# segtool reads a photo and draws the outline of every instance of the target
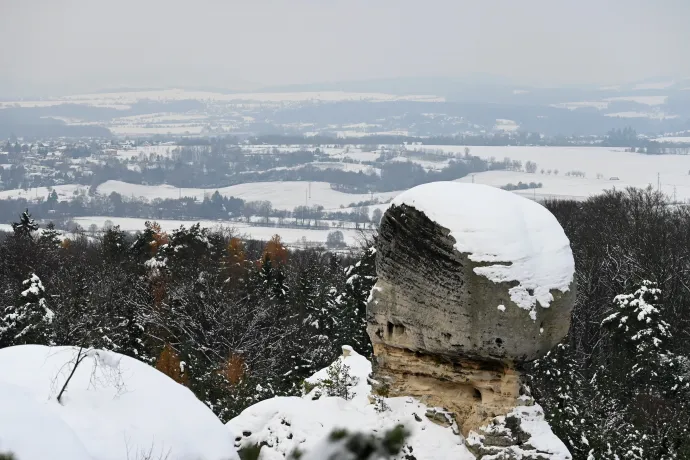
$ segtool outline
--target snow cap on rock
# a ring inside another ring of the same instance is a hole
[[[574,261],[569,241],[556,218],[541,204],[504,190],[483,185],[452,182],[436,182],[417,186],[397,196],[383,217],[380,225],[376,261],[378,280],[368,304],[370,315],[368,330],[374,344],[381,343],[411,350],[456,357],[503,360],[517,362],[534,359],[544,354],[567,333],[575,294]]]

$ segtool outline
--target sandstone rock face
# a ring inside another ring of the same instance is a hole
[[[378,280],[367,305],[367,330],[374,346],[377,364],[375,379],[387,386],[392,396],[412,396],[431,406],[441,407],[451,413],[463,435],[487,426],[521,405],[520,364],[543,356],[567,334],[575,297],[574,264],[568,240],[554,217],[540,205],[511,193],[489,187],[454,183],[434,183],[414,188],[395,199],[380,223],[376,263]]]
[[[409,350],[445,356],[451,359],[460,357],[493,360],[516,363],[532,360],[544,355],[567,334],[575,293],[574,284],[566,292],[552,291],[553,299],[548,308],[535,307],[535,319],[512,301],[509,291],[516,282],[496,283],[473,270],[486,264],[470,260],[467,254],[460,253],[453,247],[456,243],[449,230],[428,219],[425,215],[414,208],[403,205],[391,207],[384,215],[380,224],[376,264],[378,280],[368,306],[369,321],[368,331],[374,345],[380,343]]]
[[[443,408],[452,414],[462,434],[467,436],[471,430],[487,424],[498,415],[507,413],[514,408],[519,397],[520,385],[520,373],[502,363],[462,359],[452,361],[431,355],[412,352],[404,349],[377,344],[374,349],[378,365],[376,380],[388,386],[389,393],[394,396],[412,396],[429,406]]]

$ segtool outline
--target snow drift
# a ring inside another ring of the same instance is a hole
[[[418,460],[435,460],[449,458],[461,460],[476,459],[467,447],[455,424],[443,409],[429,407],[411,397],[385,397],[383,405],[373,400],[369,379],[372,369],[369,361],[346,346],[343,355],[333,364],[349,367],[349,374],[353,377],[350,389],[351,400],[333,396],[319,395],[319,382],[329,379],[328,368],[321,370],[307,380],[309,392],[302,397],[278,397],[266,400],[248,408],[226,425],[237,437],[235,446],[241,448],[262,444],[260,459],[265,460],[282,459],[297,448],[313,457],[325,446],[324,440],[334,429],[346,429],[351,432],[382,433],[398,425],[404,425],[411,433],[402,452],[403,456],[409,454]],[[543,449],[544,458],[566,460],[571,458],[564,444],[554,436],[544,418],[540,407],[536,405],[531,407],[517,407],[514,412],[518,416],[529,414],[522,427],[532,435],[530,442]],[[472,434],[474,442],[481,442],[480,436]]]
[[[19,460],[80,460],[84,459],[113,460],[166,457],[170,460],[222,460],[237,459],[232,436],[212,412],[187,389],[146,364],[116,353],[90,349],[75,371],[59,403],[57,396],[73,369],[79,349],[74,347],[50,347],[34,345],[25,345],[0,349],[0,452],[11,450]]]

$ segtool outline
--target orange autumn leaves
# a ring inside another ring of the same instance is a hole
[[[189,386],[189,372],[193,372],[181,358],[179,353],[170,343],[166,343],[162,349],[156,364],[157,369],[182,385]],[[229,385],[234,386],[240,384],[246,377],[248,373],[248,366],[241,354],[236,352],[230,352],[225,360],[219,363],[217,370],[217,374],[223,377]],[[245,246],[240,238],[231,238],[227,245],[225,256],[229,270],[232,272],[245,271],[247,259]],[[273,266],[287,264],[289,251],[282,242],[279,235],[274,235],[265,246],[261,259],[256,262],[260,267],[266,260],[270,260]],[[160,247],[168,242],[167,234],[161,231],[160,225],[156,222],[147,225],[147,228],[153,231],[153,239],[151,246],[154,255]],[[154,283],[154,296],[158,305],[165,293],[163,283]]]
[[[156,363],[156,369],[169,377],[178,383],[185,386],[189,386],[189,376],[186,362],[181,360],[180,354],[176,351],[170,343],[166,343],[163,348],[159,357]],[[219,366],[217,373],[225,378],[228,383],[233,386],[242,382],[247,372],[247,366],[243,357],[238,353],[230,352],[226,360]]]
[[[288,249],[282,244],[280,236],[276,234],[270,239],[265,248],[262,257],[262,261],[269,259],[273,265],[282,265],[286,263],[288,258]]]

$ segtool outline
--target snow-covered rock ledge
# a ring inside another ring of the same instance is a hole
[[[570,455],[561,441],[554,436],[537,405],[517,407],[507,416],[498,419],[479,433],[471,433],[466,443],[451,415],[441,408],[429,407],[413,397],[383,397],[373,392],[371,376],[372,366],[368,360],[348,347],[344,347],[344,353],[333,365],[318,372],[307,380],[305,395],[301,397],[278,397],[266,400],[248,408],[226,425],[236,436],[235,446],[240,450],[260,446],[260,460],[279,460],[290,456],[296,449],[311,454],[311,458],[327,458],[313,455],[319,452],[330,433],[340,428],[353,432],[376,433],[380,434],[398,425],[403,425],[411,432],[399,458],[422,460],[452,459],[456,460],[491,459],[531,459],[570,460]],[[346,389],[329,390],[329,385],[335,375],[341,375],[346,367],[349,378],[340,378]],[[501,451],[486,446],[500,438],[513,444],[504,443]],[[328,396],[332,394],[340,392],[341,396]],[[529,456],[532,452],[541,456]]]

